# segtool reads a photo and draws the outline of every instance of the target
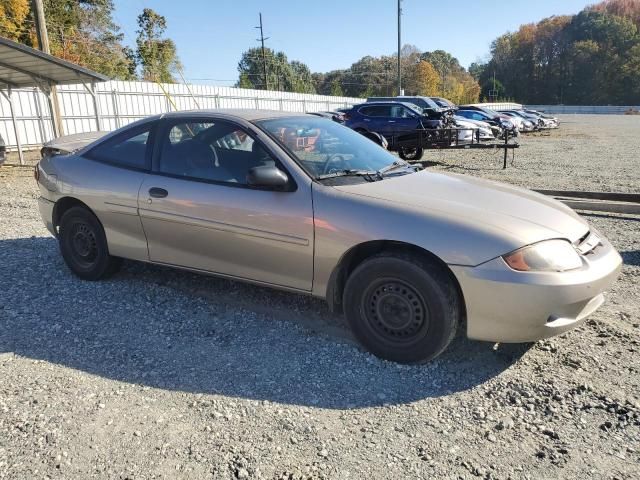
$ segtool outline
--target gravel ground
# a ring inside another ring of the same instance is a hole
[[[623,192],[637,192],[640,184],[640,155],[638,151],[640,128],[640,116],[566,115],[560,117],[562,127],[558,130],[522,135],[518,140],[522,147],[514,151],[515,158],[510,153],[506,172],[502,170],[503,156],[501,151],[456,151],[426,152],[424,159],[433,162],[435,168],[475,175],[516,184],[529,188]]]
[[[0,264],[3,286],[0,298],[0,479],[175,478],[199,479],[492,478],[636,479],[640,477],[640,217],[591,215],[587,218],[609,237],[624,257],[625,265],[604,306],[585,325],[561,337],[531,345],[495,345],[458,339],[443,356],[425,366],[402,366],[379,360],[358,348],[340,318],[330,314],[322,302],[297,295],[130,262],[109,281],[94,283],[76,280],[63,265],[55,242],[41,224],[36,204],[37,191],[29,168],[9,167],[0,168]],[[471,152],[432,154],[436,168],[470,173],[532,187],[638,191],[640,162],[636,151],[640,117],[568,117],[558,132],[524,138],[513,167],[501,171],[499,157]]]

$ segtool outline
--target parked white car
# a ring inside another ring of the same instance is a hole
[[[475,131],[478,130],[480,133],[480,140],[495,140],[496,136],[492,130],[489,124],[485,122],[477,121],[458,116],[454,116],[454,120],[457,127],[459,128],[470,129],[463,132],[470,132],[471,135],[475,135]]]

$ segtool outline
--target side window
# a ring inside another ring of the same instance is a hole
[[[375,105],[377,106],[372,106],[361,108],[360,111],[363,115],[375,117],[387,117],[391,114],[389,106],[381,105]]]
[[[174,123],[164,130],[160,152],[159,169],[161,173],[188,178],[238,184],[246,184],[247,173],[251,168],[275,163],[261,145],[257,142],[241,128],[230,123],[213,120],[202,122],[186,122]]]
[[[396,118],[411,118],[415,116],[405,107],[400,105],[396,105],[391,107],[391,117]]]
[[[146,169],[147,147],[152,125],[139,129],[135,130],[125,137],[120,136],[112,140],[108,140],[98,145],[87,153],[88,158],[127,168]]]
[[[374,111],[375,107],[370,107],[372,106],[368,107],[364,107],[359,109],[359,113],[366,116],[375,116]]]
[[[168,125],[159,140],[161,146],[160,150],[159,169],[162,173],[180,176],[212,180],[218,179],[216,175],[217,159],[214,151],[199,135],[216,126],[213,122],[181,122]]]

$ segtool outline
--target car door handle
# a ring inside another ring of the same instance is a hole
[[[370,120],[371,119],[367,119],[365,117],[364,121],[366,122],[369,122]]]
[[[388,123],[394,123],[397,121],[393,120],[389,120]]]
[[[166,189],[155,187],[153,187],[149,189],[149,195],[154,198],[164,198],[168,196],[168,192]]]

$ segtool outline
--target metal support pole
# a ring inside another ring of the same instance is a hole
[[[401,6],[401,0],[398,0],[397,8],[398,34],[398,41],[397,64],[397,80],[398,96],[402,95],[401,76],[401,11],[402,13]]]
[[[40,135],[40,139],[41,143],[45,143],[46,139],[46,132],[44,126],[44,121],[41,103],[39,93],[37,88],[33,88],[34,103],[36,108],[36,112],[38,119],[38,124]]]
[[[117,92],[114,88],[111,93],[112,102],[114,113],[114,119],[116,128],[120,128],[120,122],[118,104],[117,96]]]
[[[12,90],[11,86],[7,86],[7,92],[0,90],[2,94],[7,100],[9,104],[10,112],[16,141],[16,145],[18,150],[20,165],[24,165],[24,158],[22,149],[19,137],[19,135],[12,97]]]
[[[99,101],[97,94],[95,90],[95,82],[91,82],[90,88],[85,85],[90,94],[92,98],[94,109],[96,123],[97,131],[101,131],[102,130],[100,110]]]
[[[61,136],[63,131],[61,122],[59,123],[60,118],[56,112],[55,102],[53,98],[53,92],[50,85],[48,85],[44,88],[41,88],[45,94],[47,99],[47,103],[50,111],[53,133],[54,138]]]
[[[507,130],[505,130],[505,141],[504,156],[503,169],[506,169],[507,167],[507,160],[508,150],[506,147],[508,143],[508,141],[509,135]]]

